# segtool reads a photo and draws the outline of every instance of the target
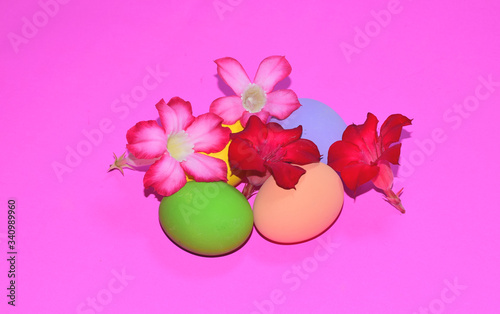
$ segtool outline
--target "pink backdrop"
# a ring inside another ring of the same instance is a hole
[[[43,0],[1,3],[1,112],[0,117],[1,157],[0,266],[1,308],[20,313],[426,313],[496,313],[500,312],[499,290],[500,274],[498,188],[500,69],[500,3],[492,0],[465,1],[395,0],[357,1],[266,1],[262,0],[118,1],[99,2]],[[415,120],[405,134],[396,189],[405,188],[402,199],[408,213],[403,215],[382,200],[382,195],[371,189],[354,200],[346,196],[343,212],[334,226],[317,239],[298,245],[288,246],[269,243],[254,232],[245,247],[230,256],[208,259],[181,251],[163,233],[158,222],[158,200],[152,195],[144,195],[141,172],[107,172],[113,153],[123,153],[126,131],[136,122],[158,117],[154,106],[159,99],[179,96],[192,102],[196,115],[206,112],[211,101],[223,95],[226,87],[217,83],[215,59],[229,55],[239,60],[252,77],[261,59],[273,54],[285,55],[293,67],[289,85],[299,97],[312,98],[330,105],[349,123],[362,124],[369,110],[383,120],[392,113],[402,113]],[[16,307],[8,306],[7,204],[10,199],[16,200]],[[67,152],[78,148],[85,156],[69,158]],[[89,134],[94,134],[92,145],[86,145]],[[54,164],[66,167],[57,174]]]

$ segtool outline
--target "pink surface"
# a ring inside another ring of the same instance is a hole
[[[385,0],[369,1],[309,1],[305,2],[221,0],[211,1],[124,1],[100,2],[70,1],[55,6],[53,0],[2,2],[1,7],[1,158],[0,266],[1,312],[35,313],[417,313],[499,313],[500,242],[498,181],[500,73],[500,3],[492,0],[466,1]],[[318,238],[292,247],[267,242],[255,231],[243,249],[222,258],[204,258],[181,251],[163,234],[158,221],[159,200],[143,191],[141,172],[106,173],[114,152],[123,153],[126,131],[136,122],[158,117],[154,106],[159,99],[180,96],[192,102],[196,116],[207,111],[210,103],[229,89],[217,80],[215,59],[229,55],[239,60],[252,77],[261,59],[274,54],[285,55],[294,68],[288,82],[299,97],[314,98],[331,106],[349,123],[362,123],[370,110],[382,120],[392,113],[402,113],[415,120],[404,135],[399,176],[394,189],[406,188],[402,198],[408,214],[403,215],[382,200],[382,195],[371,190],[354,199],[346,197],[343,211],[334,226]],[[16,199],[16,308],[7,305],[7,201]],[[69,151],[78,148],[87,154],[79,159],[66,159]],[[66,164],[68,171],[57,176],[52,164]],[[93,136],[94,145],[86,146],[86,136]]]

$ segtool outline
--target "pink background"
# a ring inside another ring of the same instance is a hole
[[[420,313],[499,313],[500,243],[498,182],[500,73],[500,4],[494,0],[462,1],[401,0],[351,1],[267,1],[231,0],[209,1],[123,1],[99,2],[73,1],[55,6],[53,1],[43,0],[50,17],[37,1],[1,2],[1,94],[0,135],[2,143],[0,189],[0,263],[1,311],[7,307],[7,200],[17,200],[17,304],[14,313],[95,313],[89,304],[93,298],[100,313]],[[285,55],[293,67],[289,83],[298,96],[320,100],[335,109],[347,123],[363,123],[369,110],[382,120],[394,112],[414,118],[414,125],[406,128],[396,189],[406,188],[402,198],[408,214],[402,215],[384,201],[381,194],[370,189],[355,200],[346,196],[343,212],[335,225],[319,238],[299,245],[287,246],[269,243],[254,232],[245,247],[230,256],[206,259],[180,250],[163,233],[158,222],[158,199],[143,192],[141,172],[107,172],[113,153],[124,152],[126,131],[138,121],[157,118],[156,101],[179,96],[191,101],[196,115],[206,112],[211,101],[223,95],[228,88],[219,84],[213,60],[230,55],[240,61],[252,77],[261,59],[274,54]],[[75,150],[101,124],[109,123],[101,141],[96,141],[89,153],[58,178],[52,164],[66,164],[67,147]],[[149,80],[147,94],[140,93],[149,68],[164,73],[156,80]],[[120,97],[136,93],[137,106],[126,108]],[[25,26],[35,19],[36,27]],[[329,251],[321,246],[330,241]],[[342,51],[351,44],[351,53]],[[370,34],[363,40],[359,32]],[[226,6],[217,12],[216,5]]]

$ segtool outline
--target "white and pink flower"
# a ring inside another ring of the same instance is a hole
[[[138,158],[143,159],[157,159],[146,172],[143,180],[145,188],[152,187],[160,194],[164,196],[172,195],[185,185],[187,175],[200,182],[225,181],[227,177],[227,167],[224,161],[200,153],[212,153],[221,151],[229,141],[230,129],[222,126],[222,118],[212,113],[203,114],[195,118],[192,114],[191,104],[178,97],[174,97],[167,103],[162,99],[156,106],[160,116],[161,126],[154,120],[142,121],[133,126],[126,134],[128,151]]]
[[[245,126],[250,116],[255,115],[260,118],[263,123],[267,123],[270,117],[275,117],[279,119],[284,119],[301,106],[296,95],[292,90],[286,89],[273,91],[276,84],[291,74],[291,66],[284,56],[270,56],[261,62],[257,71],[253,82],[251,82],[246,72],[238,61],[229,57],[218,59],[216,61],[218,74],[231,89],[235,92],[236,96],[227,96],[219,98],[213,101],[210,107],[210,112],[218,115],[223,118],[225,124],[231,125],[240,120],[241,124]]]

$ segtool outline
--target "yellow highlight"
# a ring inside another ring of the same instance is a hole
[[[231,141],[229,141],[229,142],[226,146],[222,151],[216,153],[212,153],[208,154],[202,153],[203,154],[223,160],[226,163],[227,167],[227,183],[233,186],[235,186],[241,182],[241,179],[235,175],[233,175],[230,169],[230,167],[228,159],[228,151]],[[230,128],[232,133],[237,133],[243,130],[243,128],[239,120],[235,124],[231,125],[222,125],[222,126]],[[193,180],[193,179],[186,176],[188,182]]]

